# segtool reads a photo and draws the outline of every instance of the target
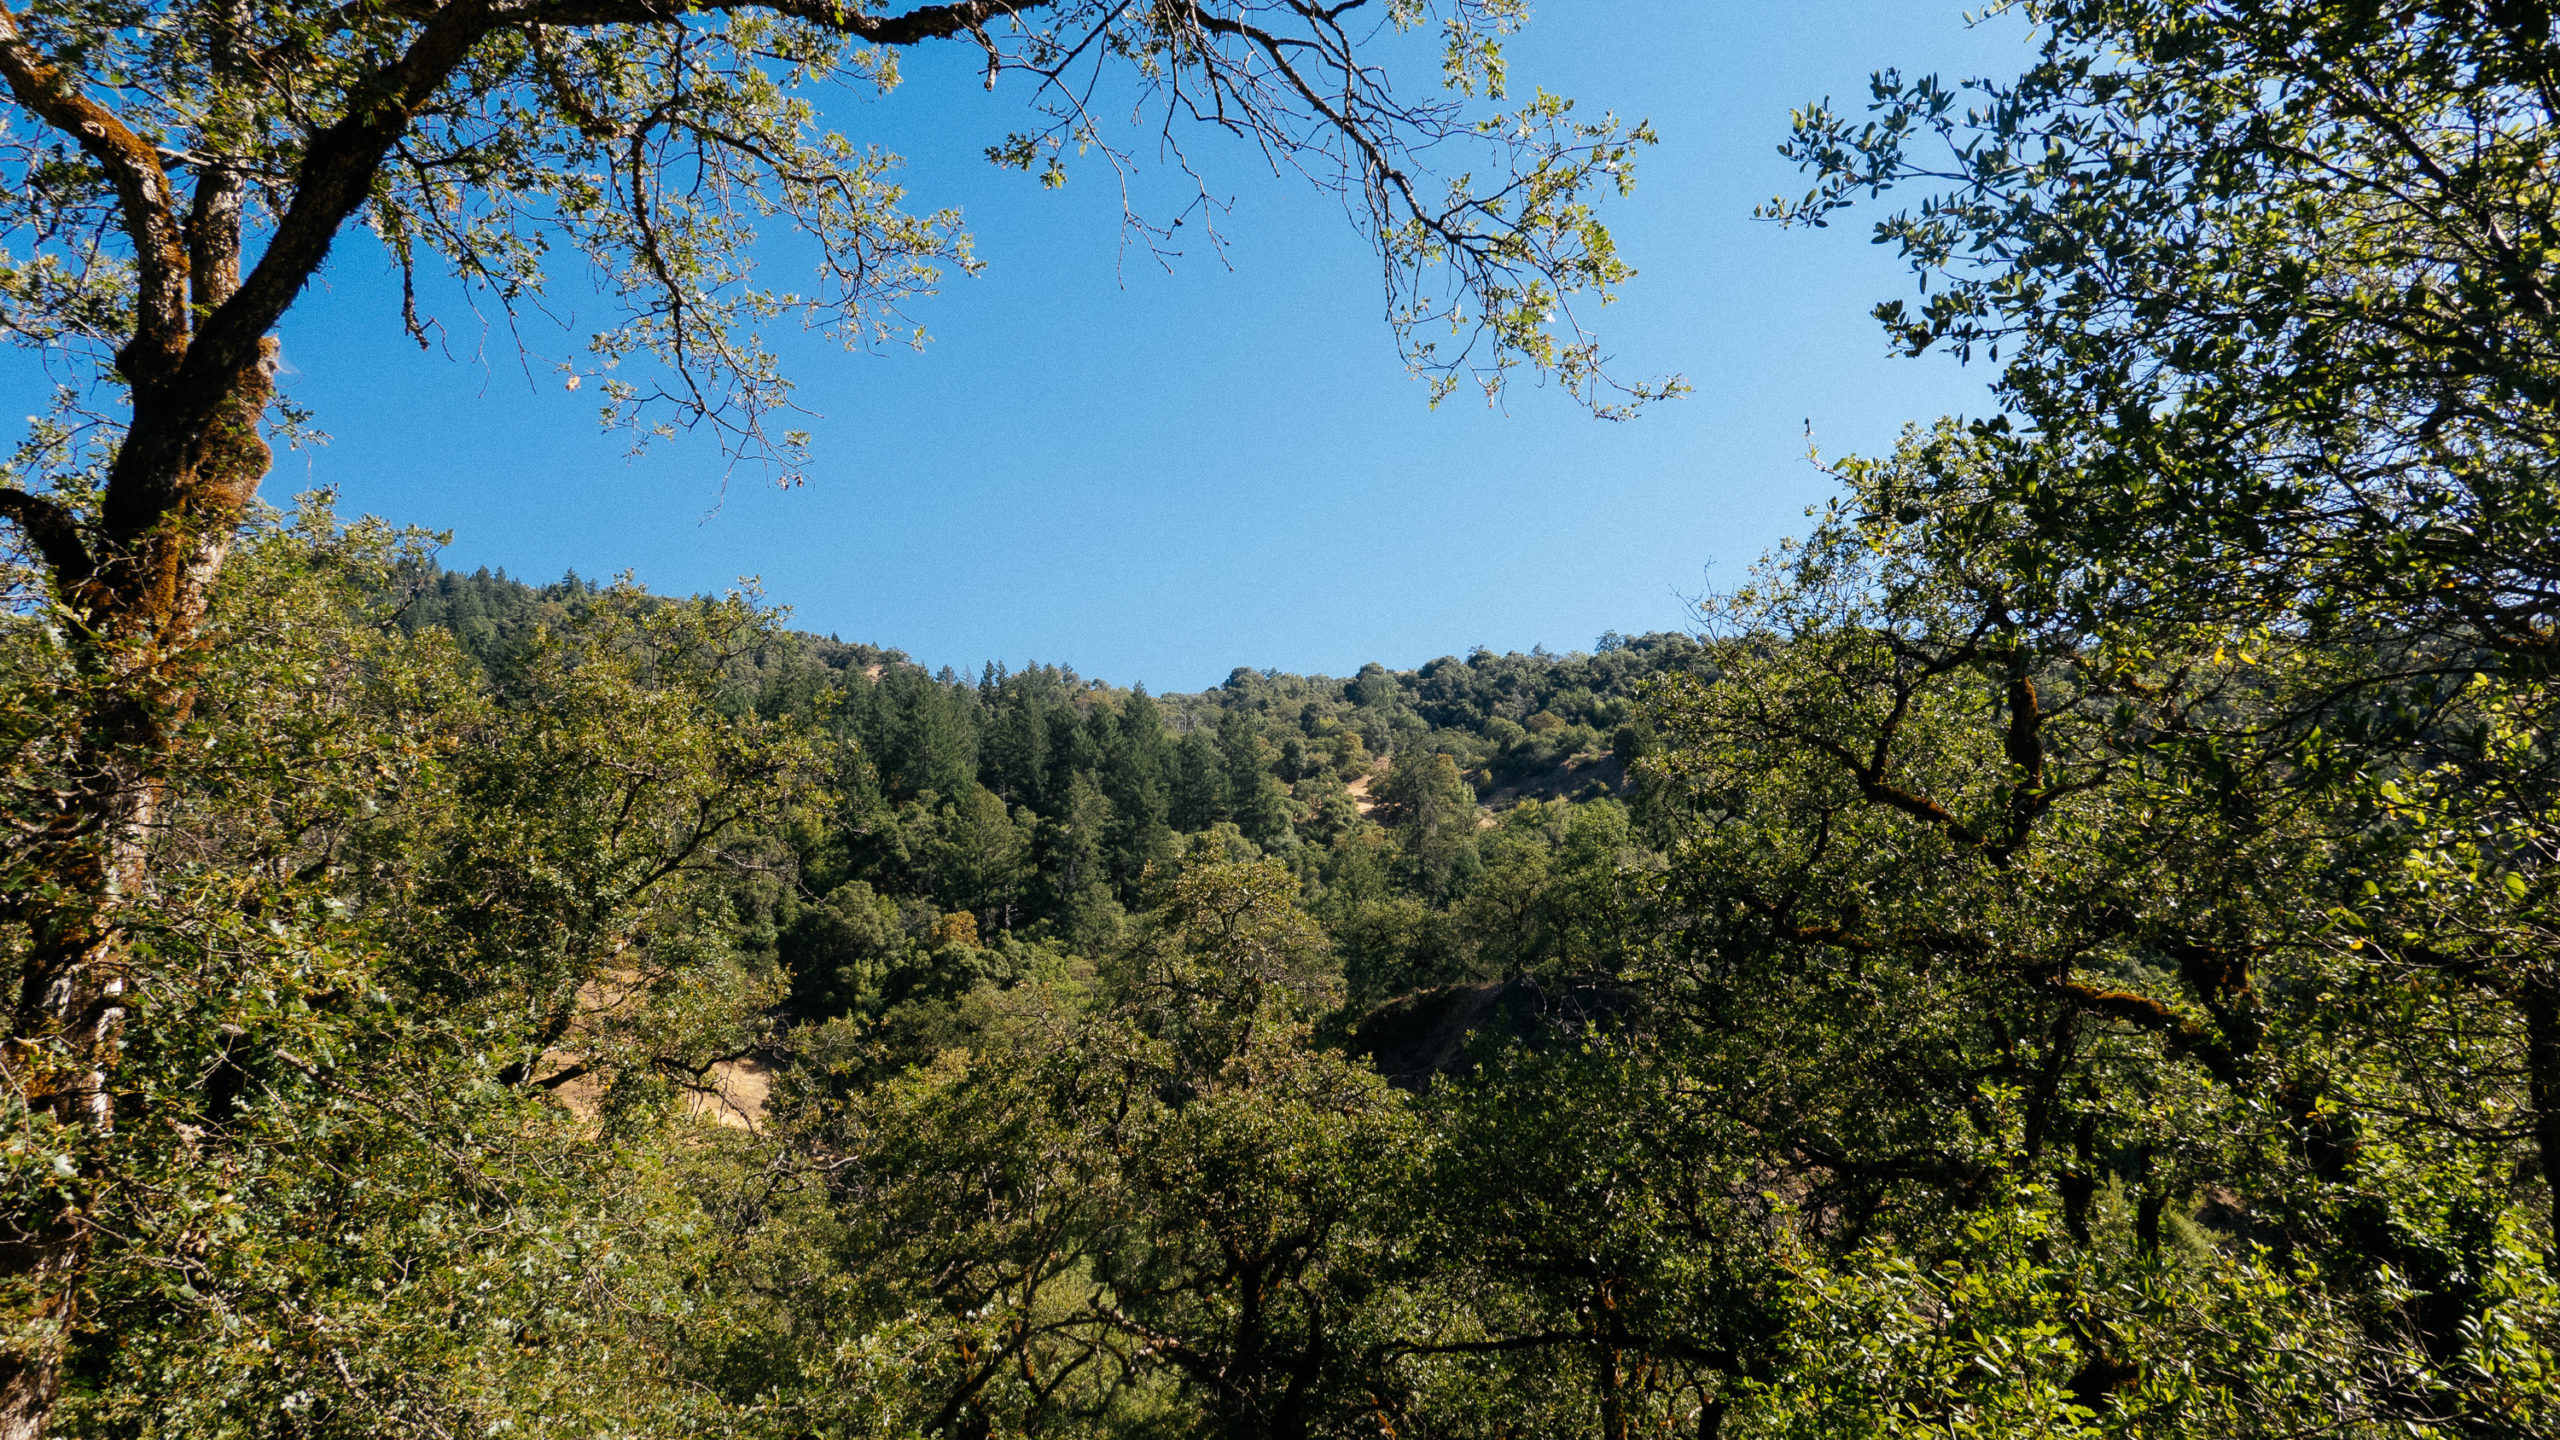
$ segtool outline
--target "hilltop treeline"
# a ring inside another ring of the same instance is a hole
[[[1628,845],[1628,763],[1644,744],[1638,699],[1651,681],[1707,669],[1703,647],[1687,634],[1604,635],[1591,653],[1470,653],[1399,672],[1371,663],[1347,680],[1238,668],[1215,690],[1160,695],[1086,679],[1059,665],[932,673],[896,650],[784,630],[726,659],[736,705],[830,736],[838,798],[797,855],[803,893],[836,910],[896,914],[889,929],[911,938],[947,932],[951,914],[987,943],[1044,940],[1084,953],[1107,952],[1191,853],[1277,858],[1291,867],[1348,966],[1352,993],[1368,1004],[1420,987],[1516,974],[1552,942],[1473,913],[1466,900],[1482,884],[1503,893],[1524,854],[1522,836],[1600,825]],[[397,592],[404,626],[448,630],[487,672],[503,676],[541,628],[571,623],[602,591],[573,575],[546,587],[426,566],[405,573]],[[887,974],[842,995],[825,976],[800,981],[801,1004],[822,1010],[864,993],[881,1006],[913,987]],[[1522,800],[1610,801],[1606,817],[1572,821],[1563,805],[1521,812],[1495,833],[1478,834]],[[812,927],[841,941],[842,925],[781,919],[782,957],[804,971]],[[982,976],[974,970],[933,987],[943,993]]]
[[[1698,640],[1679,632],[1601,636],[1592,652],[1500,654],[1481,649],[1396,672],[1373,661],[1348,680],[1238,667],[1216,690],[1148,696],[1165,731],[1177,739],[1204,730],[1226,737],[1231,712],[1248,720],[1284,784],[1328,766],[1348,782],[1400,748],[1449,754],[1489,798],[1571,761],[1641,748],[1635,701],[1646,679],[1696,671],[1706,663]],[[893,799],[973,783],[981,749],[989,747],[989,786],[1015,800],[1038,790],[1046,757],[991,737],[1014,727],[1055,728],[1046,716],[1061,705],[1123,708],[1143,693],[1084,679],[1068,667],[1033,665],[1019,672],[991,663],[975,677],[930,672],[899,650],[787,630],[771,645],[735,658],[736,673],[765,712],[832,709],[849,715]],[[484,570],[466,575],[427,564],[399,576],[399,614],[404,627],[447,629],[485,666],[502,666],[539,624],[557,623],[600,591],[576,575],[539,587]]]

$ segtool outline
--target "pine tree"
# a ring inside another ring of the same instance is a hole
[[[1076,771],[1067,781],[1060,811],[1040,827],[1040,866],[1051,916],[1061,934],[1088,954],[1106,949],[1118,932],[1121,910],[1112,892],[1108,840],[1114,818],[1111,803],[1090,774]]]
[[[1474,838],[1480,816],[1474,792],[1447,754],[1407,750],[1398,755],[1378,789],[1378,818],[1395,833],[1418,888],[1436,901],[1445,902],[1481,867]]]
[[[1230,791],[1225,758],[1216,740],[1208,732],[1196,730],[1184,735],[1175,746],[1171,785],[1171,823],[1179,832],[1198,833],[1231,816]]]

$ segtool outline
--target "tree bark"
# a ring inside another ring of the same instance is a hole
[[[2533,1109],[2537,1159],[2553,1214],[2560,1217],[2560,980],[2538,975],[2526,982],[2521,1005],[2525,1026],[2528,1096]],[[2560,1246],[2546,1256],[2555,1278],[2560,1278]]]
[[[177,442],[137,453],[129,446],[114,470],[118,482],[163,498],[141,512],[106,516],[85,548],[85,574],[57,574],[57,589],[76,623],[68,628],[87,696],[65,804],[47,840],[52,895],[27,907],[32,943],[13,1016],[7,1073],[32,1111],[48,1115],[78,1158],[75,1177],[51,1198],[9,1217],[8,1233],[0,1234],[0,1285],[21,1306],[0,1353],[0,1440],[38,1440],[60,1393],[60,1367],[78,1322],[79,1287],[90,1251],[89,1204],[109,1164],[108,1139],[116,1121],[112,1082],[127,1008],[138,999],[120,913],[149,890],[151,846],[164,800],[164,754],[193,702],[198,635],[241,518],[272,460],[260,429],[272,396],[273,340],[265,339],[211,407],[181,403],[169,408],[207,411],[199,424],[147,416]],[[148,411],[166,403],[138,389],[135,431],[143,432]]]
[[[143,994],[123,940],[126,910],[148,893],[153,839],[162,816],[169,740],[190,713],[212,588],[273,457],[262,432],[273,398],[280,304],[241,304],[244,179],[225,159],[244,152],[258,78],[243,49],[251,17],[245,0],[231,0],[207,34],[214,102],[193,150],[203,157],[186,213],[157,153],[82,87],[78,75],[35,50],[0,6],[0,77],[19,104],[70,138],[113,179],[135,262],[135,326],[116,363],[130,389],[131,414],[94,516],[76,518],[44,498],[8,491],[5,512],[36,544],[66,618],[78,690],[62,806],[45,839],[46,892],[19,906],[32,940],[1,1066],[30,1111],[47,1116],[73,1174],[52,1195],[20,1201],[0,1232],[0,1289],[18,1310],[0,1344],[0,1440],[38,1440],[59,1397],[61,1364],[76,1334],[96,1194],[113,1167],[114,1078],[127,1009]],[[267,286],[290,298],[326,253],[326,234],[287,258],[291,276],[261,264]],[[372,165],[337,167],[369,182]],[[325,217],[331,234],[351,204]]]

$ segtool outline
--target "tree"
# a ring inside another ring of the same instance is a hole
[[[1997,362],[1999,415],[1913,433],[1893,456],[1842,466],[1846,494],[1806,543],[1719,604],[1718,683],[1665,688],[1651,799],[1681,834],[1664,901],[1690,928],[1670,950],[1699,1074],[1725,1074],[1794,1167],[1809,1289],[1795,1359],[1754,1419],[1774,1433],[1830,1433],[1961,1412],[1982,1433],[2094,1429],[2226,1434],[2423,1427],[2540,1434],[2553,1314],[2554,975],[2541,937],[2552,880],[2554,418],[2551,230],[2556,58],[2545,6],[2418,4],[2153,5],[2058,0],[2027,6],[2043,51],[2014,83],[1878,75],[1869,117],[1801,111],[1791,148],[1817,182],[1778,218],[1825,224],[1856,198],[1907,184],[1930,193],[1876,228],[1919,271],[1926,299],[1877,307],[1899,344]]]
[[[38,0],[0,13],[0,70],[19,121],[0,135],[0,226],[16,256],[0,269],[0,329],[79,368],[63,406],[0,476],[0,513],[36,558],[85,678],[39,895],[20,912],[36,941],[12,1024],[30,1103],[70,1123],[104,1125],[119,1020],[141,976],[120,944],[114,897],[145,893],[171,738],[184,726],[204,666],[200,636],[216,581],[270,460],[270,422],[295,435],[301,420],[276,394],[274,329],[353,223],[373,231],[410,280],[436,265],[515,312],[544,293],[546,255],[579,256],[619,312],[589,343],[608,421],[650,433],[699,424],[790,469],[802,437],[773,429],[790,396],[761,328],[787,314],[857,345],[898,333],[898,307],[969,256],[953,215],[904,211],[893,157],[820,128],[799,86],[894,84],[899,48],[960,37],[1033,85],[1038,119],[989,154],[1058,181],[1065,150],[1108,143],[1092,110],[1112,83],[1159,107],[1164,127],[1195,113],[1344,192],[1388,264],[1391,315],[1416,365],[1448,382],[1532,364],[1606,411],[1613,395],[1571,305],[1627,275],[1589,204],[1593,190],[1624,185],[1644,128],[1581,120],[1547,94],[1503,113],[1499,38],[1520,16],[1512,0],[1392,7],[1393,23],[1446,22],[1449,94],[1406,100],[1356,41],[1353,13],[1281,0],[1199,0],[1137,8],[1099,0],[959,1],[885,14],[850,5],[722,0],[683,14],[635,0],[416,0],[380,6],[187,0],[116,11]],[[820,283],[806,295],[765,284],[753,269],[756,224],[776,215],[813,244]],[[0,1374],[0,1434],[32,1434],[51,1402],[53,1363],[41,1345]],[[0,1254],[0,1278],[75,1284],[75,1252],[43,1241]],[[424,345],[436,327],[405,282],[403,326]],[[1431,178],[1443,150],[1486,185]],[[1463,316],[1458,343],[1419,337]]]
[[[980,746],[981,782],[1012,805],[1027,806],[1045,813],[1055,797],[1051,794],[1050,715],[1067,707],[1065,692],[1072,688],[1072,676],[1058,670],[1034,668],[1020,673],[993,672],[979,687],[981,703],[988,718]]]
[[[1723,1416],[1787,1343],[1786,1291],[1769,1245],[1770,1219],[1745,1176],[1760,1158],[1750,1136],[1683,1054],[1612,1024],[1578,1023],[1550,1014],[1530,1046],[1477,1046],[1488,1062],[1473,1076],[1436,1085],[1419,1103],[1435,1145],[1412,1227],[1420,1253],[1408,1279],[1416,1295],[1386,1352],[1401,1428],[1439,1413],[1473,1420],[1479,1434],[1517,1433],[1525,1419],[1539,1432],[1621,1440],[1647,1433],[1716,1435]]]
[[[1222,713],[1217,746],[1225,758],[1228,811],[1243,834],[1268,851],[1283,851],[1294,843],[1293,813],[1288,790],[1269,772],[1268,747],[1252,717],[1240,707],[1232,705]]]
[[[1818,106],[1800,116],[1793,147],[1818,182],[1784,217],[1822,223],[1860,192],[1918,182],[1935,193],[1877,228],[1935,288],[1917,313],[1892,300],[1877,311],[1909,350],[1938,345],[1999,360],[2002,416],[1928,437],[1907,462],[1878,468],[1871,503],[2050,591],[2055,612],[2124,643],[2192,651],[2195,639],[2262,630],[2345,663],[2331,685],[2295,691],[2286,714],[2216,735],[2199,773],[2292,771],[2360,794],[2376,897],[2346,901],[2384,963],[2423,987],[2453,983],[2516,1015],[2544,1171],[2560,1170],[2560,973],[2534,935],[2554,842],[2553,736],[2560,731],[2560,467],[2560,330],[2551,300],[2560,258],[2537,239],[2560,225],[2560,56],[2543,6],[2430,3],[2162,7],[2077,0],[2034,7],[2045,36],[2041,59],[2016,82],[1962,87],[1881,75],[1865,126]],[[2406,880],[2421,873],[2452,886],[2416,903]],[[2439,931],[2454,892],[2471,920]]]
[[[77,1276],[12,1276],[6,1335],[13,1364],[69,1353],[74,1419],[101,1432],[206,1433],[251,1414],[310,1435],[430,1433],[545,1416],[682,1431],[701,1425],[699,1402],[657,1386],[629,1357],[660,1342],[610,1315],[682,1312],[688,1208],[662,1167],[681,1162],[684,1094],[712,1065],[758,1044],[774,989],[765,965],[740,945],[754,828],[777,826],[815,777],[815,755],[793,726],[737,713],[724,661],[766,626],[743,601],[660,604],[608,588],[581,617],[533,636],[512,676],[493,683],[442,633],[404,634],[382,598],[413,545],[370,525],[344,533],[316,509],[288,529],[261,519],[217,593],[199,696],[176,748],[153,845],[157,888],[115,916],[137,953],[110,1133],[21,1105],[9,1114],[0,1235],[18,1247],[72,1244],[86,1257]],[[0,891],[13,895],[44,860],[42,823],[69,755],[50,711],[78,682],[74,649],[52,626],[18,615],[0,623],[0,795],[7,796]],[[13,928],[0,957],[22,979],[34,947]],[[554,1098],[575,1090],[587,1119]]]
[[[1224,757],[1217,741],[1208,731],[1194,730],[1183,735],[1175,745],[1170,790],[1170,822],[1176,830],[1188,833],[1206,829],[1229,816],[1230,786]]]
[[[2327,633],[2453,632],[2514,662],[2549,666],[2559,487],[2550,458],[2560,415],[2560,259],[2534,239],[2560,226],[2560,192],[2549,163],[2560,138],[2560,49],[2541,6],[2420,1],[2154,6],[2117,0],[2050,0],[2027,8],[2044,33],[2040,59],[2013,83],[1879,75],[1865,124],[1818,105],[1800,113],[1789,151],[1817,174],[1813,191],[1768,213],[1823,224],[1862,194],[1919,184],[1933,193],[1875,228],[1929,283],[1926,302],[1887,301],[1876,311],[1902,347],[1999,361],[2001,467],[1959,466],[1943,480],[1950,514],[1966,486],[1991,485],[2029,524],[2014,540],[2070,574],[2073,604],[2122,616],[2298,619]],[[1897,503],[1928,506],[1938,482],[1924,470]]]
[[[1116,818],[1109,800],[1086,772],[1077,771],[1068,779],[1060,812],[1042,822],[1039,834],[1039,868],[1048,888],[1048,908],[1063,934],[1086,954],[1105,948],[1115,939],[1122,911],[1112,888],[1107,840]]]
[[[794,1111],[792,1143],[843,1219],[801,1233],[828,1248],[799,1288],[816,1323],[777,1328],[768,1347],[809,1354],[819,1380],[789,1399],[815,1415],[872,1397],[822,1378],[893,1344],[907,1357],[906,1431],[986,1434],[1070,1430],[1287,1437],[1375,1434],[1372,1337],[1392,1313],[1377,1304],[1424,1141],[1404,1098],[1355,1061],[1310,1044],[1306,1016],[1339,990],[1319,932],[1295,906],[1297,879],[1276,862],[1201,859],[1184,868],[1106,1004],[1080,1013],[1075,994],[1035,982],[987,1002],[967,1042],[870,1090]]]
[[[1353,680],[1345,683],[1344,698],[1352,704],[1363,709],[1383,709],[1393,704],[1400,692],[1394,676],[1378,663],[1370,662],[1363,665]]]
[[[1113,877],[1123,895],[1134,895],[1151,867],[1170,867],[1175,850],[1168,822],[1173,744],[1163,727],[1160,709],[1141,687],[1129,695],[1117,710],[1096,705],[1087,717],[1101,760],[1098,777],[1112,808],[1111,845]]]
[[[1227,792],[1232,800],[1240,800],[1256,791],[1269,771],[1266,745],[1252,711],[1239,704],[1230,703],[1220,711],[1216,739],[1216,753],[1223,758]]]
[[[1656,705],[1655,802],[1677,839],[1658,905],[1676,920],[1650,976],[1664,1035],[1757,1137],[1817,1299],[1799,1318],[1832,1359],[1796,1371],[1778,1404],[1807,1416],[2014,1410],[2015,1433],[2039,1433],[2038,1408],[2061,1403],[2148,1433],[2293,1433],[2303,1425],[2500,1427],[2551,1402],[2508,1357],[2547,1349],[2560,1319],[2536,1148],[2531,1011],[2497,979],[2519,934],[2479,928],[2500,870],[2447,834],[2430,856],[2366,802],[2377,783],[2409,813],[2428,809],[2412,777],[2383,781],[2296,724],[2405,658],[2250,625],[2188,632],[2081,624],[2051,576],[2011,565],[2021,508],[1896,519],[1897,473],[1961,453],[1943,435],[1852,476],[1813,534],[1713,605],[1715,683],[1672,681]],[[1858,1335],[1947,1316],[1915,1281],[1965,1266],[1963,1303],[2004,1309],[2002,1393],[1976,1392],[1968,1355],[1914,1344],[1885,1361]],[[2223,1339],[2251,1330],[2290,1337],[2280,1355]],[[2417,889],[2447,909],[2424,919],[2391,898]],[[2508,902],[2539,901],[2540,871],[2523,868]],[[2468,718],[2453,712],[2441,739],[2464,751]],[[2071,1298],[2141,1294],[2139,1308]],[[1855,1295],[1867,1321],[1828,1308]]]
[[[876,894],[868,883],[852,880],[795,913],[779,937],[779,958],[791,977],[790,1004],[802,1018],[817,1019],[838,1015],[875,1013],[882,1007],[889,973],[908,944],[898,929],[896,904]]]
[[[858,723],[866,754],[890,798],[905,802],[927,791],[954,796],[966,791],[976,767],[977,737],[969,694],[939,683],[919,667],[904,665],[886,671],[877,682],[857,690]]]
[[[1029,862],[1036,821],[1027,809],[1013,816],[994,793],[973,782],[964,794],[942,804],[919,848],[922,867],[932,876],[934,898],[943,905],[980,914],[990,930],[1008,928],[1031,873]]]
[[[1644,854],[1634,846],[1626,808],[1610,799],[1577,803],[1524,801],[1504,812],[1478,843],[1484,869],[1456,909],[1482,973],[1507,976],[1542,970],[1568,977],[1616,973],[1644,933],[1624,902],[1621,871]]]
[[[1480,815],[1474,792],[1447,754],[1409,749],[1399,753],[1378,788],[1377,818],[1398,836],[1422,891],[1439,902],[1452,898],[1457,888],[1480,869],[1475,837]]]

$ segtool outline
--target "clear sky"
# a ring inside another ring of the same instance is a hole
[[[914,307],[935,338],[924,353],[788,349],[817,440],[809,485],[784,492],[698,443],[669,444],[634,462],[548,370],[518,366],[502,331],[481,340],[468,314],[446,316],[467,358],[422,355],[398,333],[396,285],[368,242],[350,242],[283,327],[290,391],[334,438],[324,450],[284,454],[265,492],[279,502],[312,482],[340,487],[343,509],[452,531],[446,563],[538,580],[630,570],[660,592],[712,591],[754,574],[800,627],[903,648],[931,666],[1037,659],[1164,691],[1213,685],[1237,665],[1347,674],[1372,658],[1399,668],[1467,649],[1586,648],[1598,633],[1681,627],[1687,597],[1738,574],[1826,491],[1803,457],[1806,423],[1826,454],[1883,448],[1903,423],[1983,407],[1982,375],[1943,362],[1890,360],[1867,308],[1909,283],[1857,222],[1818,232],[1784,232],[1749,218],[1754,202],[1804,183],[1775,153],[1791,107],[1826,94],[1856,101],[1872,68],[2013,74],[2026,57],[2018,25],[1968,29],[1958,0],[1547,0],[1512,52],[1515,92],[1539,84],[1657,126],[1634,197],[1610,211],[1624,254],[1642,273],[1602,319],[1624,373],[1684,373],[1696,392],[1624,425],[1595,421],[1557,392],[1519,388],[1500,414],[1460,395],[1432,411],[1382,325],[1374,261],[1332,199],[1233,162],[1210,176],[1234,201],[1226,258],[1193,253],[1168,272],[1119,246],[1117,190],[1092,166],[1055,192],[983,162],[982,147],[1019,123],[1019,92],[985,93],[962,50],[910,57],[907,86],[889,99],[827,101],[834,124],[907,154],[914,202],[962,206],[987,268]],[[36,408],[36,372],[12,362],[0,379],[14,415]],[[553,354],[576,349],[565,335],[535,336]]]

